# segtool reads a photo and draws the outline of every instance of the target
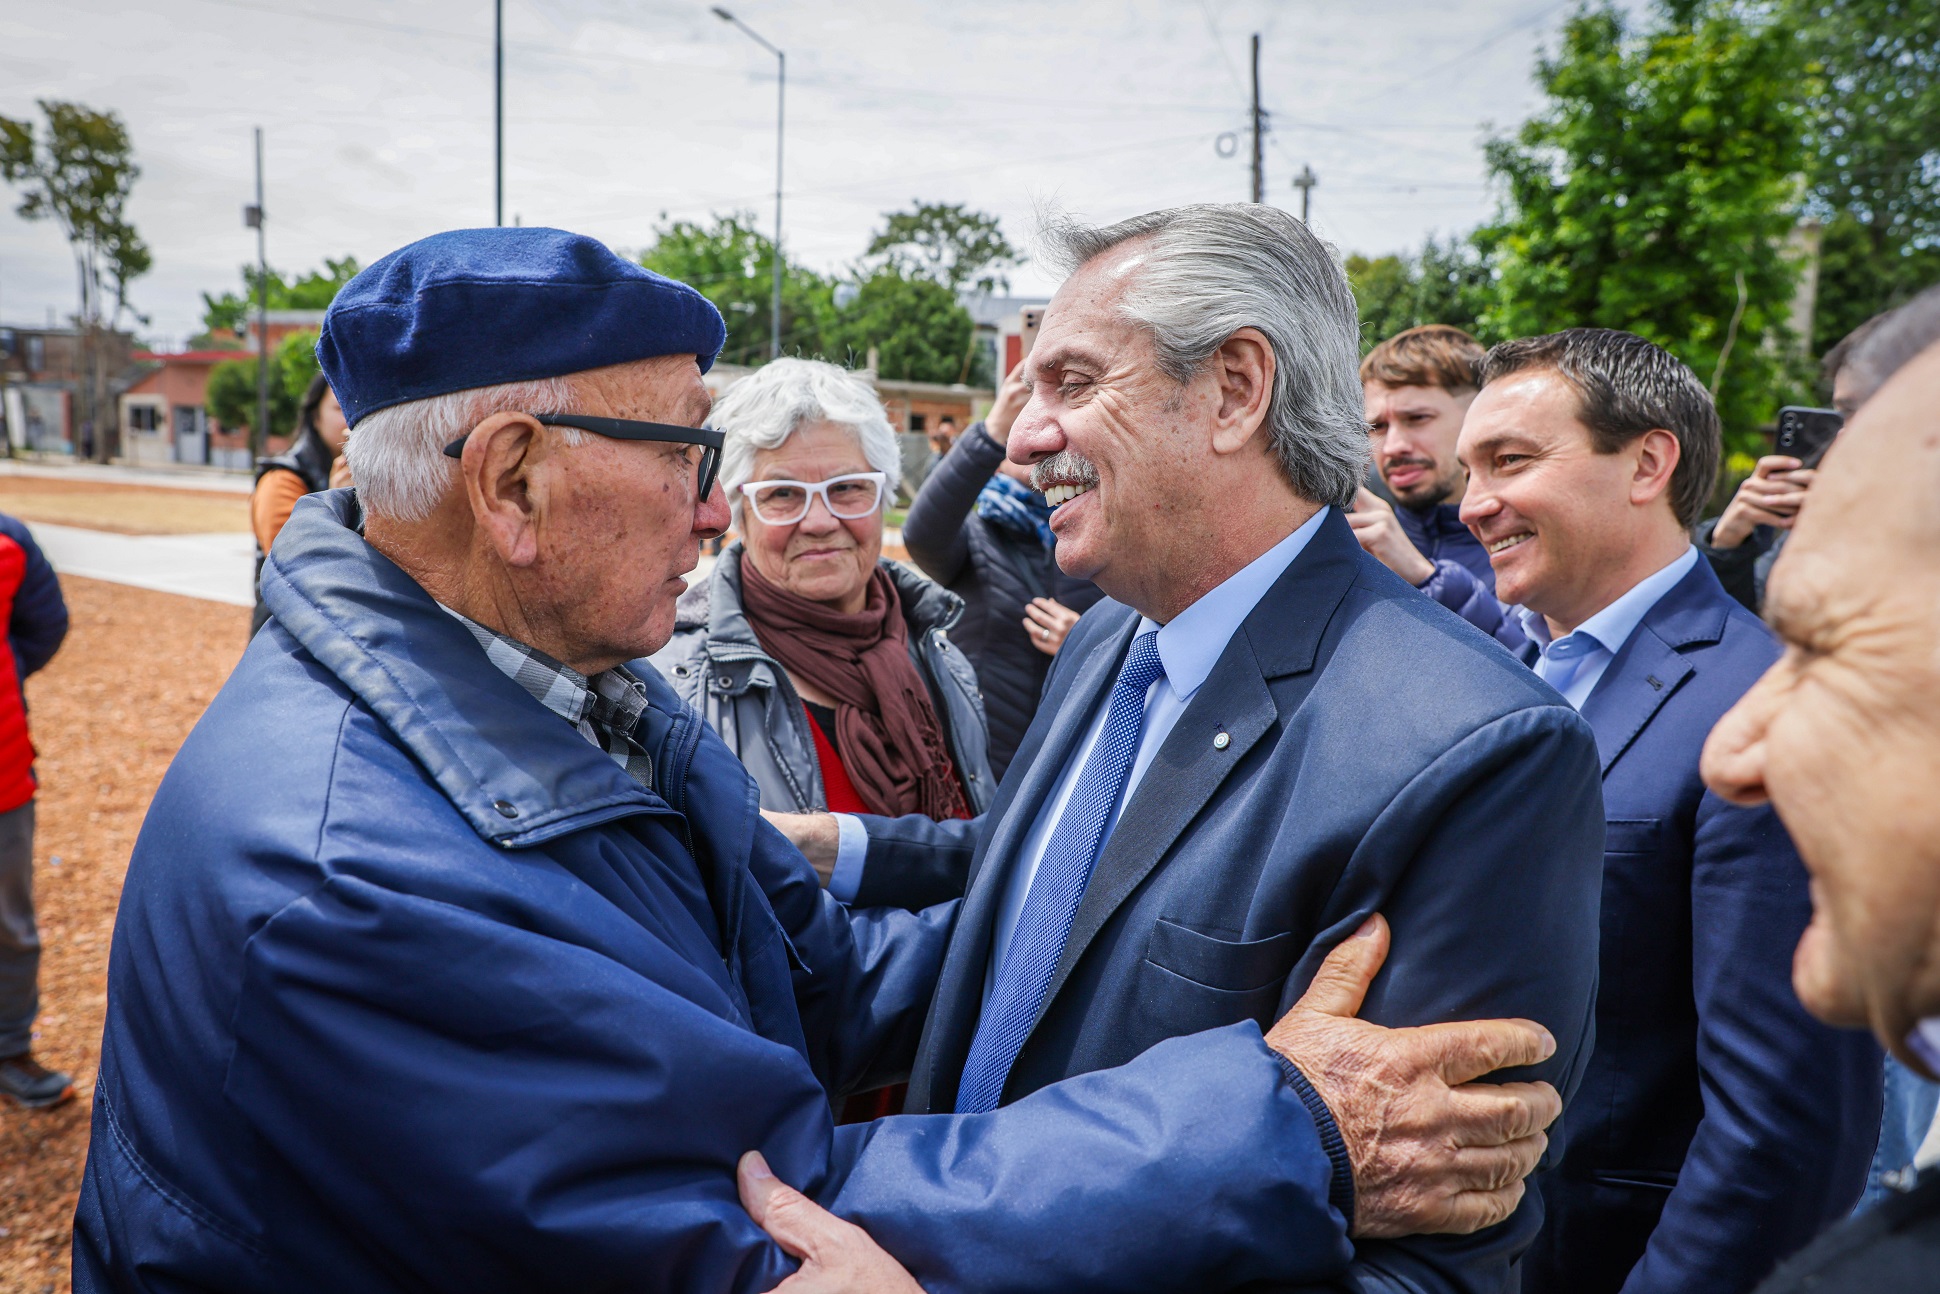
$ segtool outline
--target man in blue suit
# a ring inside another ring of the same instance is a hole
[[[1497,1021],[1408,1034],[1347,1018],[1383,947],[1379,928],[1333,955],[1365,972],[1321,976],[1320,995],[1271,1025],[1233,1020],[995,1113],[833,1128],[831,1099],[907,1075],[956,910],[850,912],[761,818],[748,771],[656,674],[624,665],[663,646],[700,543],[726,527],[703,378],[725,335],[712,304],[581,236],[531,227],[438,234],[377,261],[342,290],[325,320],[319,356],[349,420],[356,487],[302,502],[263,567],[268,623],[172,763],[135,845],[117,920],[89,1156],[76,1217],[73,1278],[80,1291],[771,1290],[969,1291],[1172,1290],[1328,1280],[1346,1268],[1350,1210],[1400,1230],[1472,1230],[1513,1208],[1557,1099],[1546,1087],[1467,1089],[1467,1078],[1549,1055],[1535,1027]]]
[[[1422,1026],[1478,1014],[1530,1017],[1555,1034],[1559,1053],[1533,1072],[1570,1091],[1588,1054],[1602,824],[1593,738],[1578,716],[1498,647],[1364,553],[1343,514],[1364,475],[1368,445],[1355,370],[1357,315],[1344,275],[1303,224],[1269,207],[1205,205],[1060,236],[1072,273],[1049,307],[1031,357],[1033,392],[1008,441],[1053,504],[1059,566],[1107,591],[1061,649],[1036,716],[988,814],[976,825],[881,819],[793,821],[791,828],[833,859],[832,888],[866,896],[872,874],[903,868],[967,868],[969,885],[910,1082],[911,1112],[973,1112],[1025,1103],[1062,1080],[1113,1068],[1163,1040],[1240,1021],[1264,1027],[1308,985],[1324,952],[1378,910],[1392,922],[1396,952],[1365,1001],[1365,1019]],[[1533,1197],[1503,1224],[1470,1236],[1399,1239],[1385,1218],[1357,1208],[1353,1289],[1506,1290],[1541,1221]]]
[[[1704,788],[1698,757],[1709,730],[1780,654],[1767,628],[1726,593],[1689,538],[1722,456],[1719,422],[1710,397],[1687,368],[1663,350],[1627,332],[1575,329],[1499,345],[1487,356],[1484,387],[1466,417],[1459,450],[1471,476],[1462,516],[1490,551],[1502,600],[1518,605],[1527,662],[1581,712],[1596,733],[1607,817],[1595,1053],[1570,1117],[1563,1163],[1540,1186],[1550,1218],[1523,1275],[1531,1294],[1662,1294],[1751,1290],[1777,1261],[1848,1210],[1864,1182],[1880,1111],[1880,1052],[1869,1039],[1812,1021],[1790,990],[1791,954],[1811,916],[1807,877],[1791,840],[1769,806],[1736,809]]]

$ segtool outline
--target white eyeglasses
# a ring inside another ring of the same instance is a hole
[[[855,519],[870,515],[882,505],[886,483],[886,473],[866,472],[835,476],[824,481],[772,480],[749,482],[740,486],[740,492],[752,502],[756,515],[765,523],[773,525],[794,524],[805,517],[814,498],[820,497],[829,512],[838,519]]]

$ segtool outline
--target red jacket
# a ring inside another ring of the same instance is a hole
[[[53,658],[68,630],[69,616],[55,572],[21,521],[0,513],[0,619],[7,624],[7,636],[0,643],[0,813],[13,810],[33,799],[37,785],[33,773],[34,749],[29,732],[22,681]]]

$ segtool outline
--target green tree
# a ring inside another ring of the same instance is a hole
[[[119,325],[124,313],[142,319],[128,304],[128,285],[152,267],[151,252],[126,216],[126,203],[140,174],[126,127],[114,112],[98,112],[77,103],[40,100],[45,130],[37,130],[33,122],[0,116],[0,176],[23,191],[17,213],[27,220],[52,219],[61,227],[75,259],[80,303],[75,322],[81,331],[84,375],[81,404],[84,427],[100,431],[91,437],[95,457],[104,461],[113,454],[118,439],[108,395],[101,332]]]
[[[1419,252],[1408,256],[1391,255],[1373,258],[1350,254],[1344,264],[1359,307],[1363,352],[1406,328],[1433,323],[1447,324],[1464,329],[1486,341],[1496,339],[1485,325],[1484,315],[1490,305],[1493,285],[1490,267],[1478,249],[1468,240],[1452,237],[1444,243],[1430,237]]]
[[[709,298],[721,312],[727,327],[727,339],[720,357],[723,362],[753,365],[768,357],[771,344],[773,241],[757,231],[753,212],[714,216],[710,224],[676,220],[656,227],[656,241],[639,259],[645,267],[693,286]],[[785,354],[819,354],[824,348],[827,327],[833,313],[832,284],[821,275],[784,260],[782,303],[782,349]]]
[[[319,332],[307,329],[284,336],[271,352],[269,370],[269,404],[270,426],[267,434],[288,435],[294,432],[301,401],[311,380],[320,370],[313,353]],[[211,371],[205,402],[210,415],[227,430],[248,429],[256,416],[258,364],[254,356],[219,362]]]
[[[1940,277],[1940,7],[1927,0],[1786,0],[1783,13],[1797,29],[1813,74],[1801,82],[1812,121],[1808,209],[1825,221],[1811,350],[1820,355],[1870,315],[1900,303]]]
[[[957,204],[926,203],[913,199],[910,211],[885,213],[885,226],[875,234],[864,254],[874,265],[893,269],[904,279],[926,279],[956,292],[969,291],[992,293],[1010,287],[1006,271],[1021,264],[1023,260],[1002,233],[998,218]]]
[[[831,327],[826,357],[849,366],[860,365],[872,347],[878,351],[878,372],[881,377],[898,380],[950,383],[962,381],[974,331],[974,322],[950,288],[922,277],[906,277],[891,267],[882,267],[855,284],[856,294]]]
[[[1731,0],[1662,0],[1640,31],[1610,5],[1578,12],[1566,25],[1560,53],[1540,60],[1537,78],[1549,104],[1514,136],[1490,141],[1487,163],[1505,193],[1499,220],[1478,236],[1499,274],[1484,329],[1494,335],[1526,335],[1582,324],[1632,330],[1668,348],[1714,387],[1732,447],[1748,447],[1794,381],[1782,348],[1797,270],[1782,246],[1795,221],[1797,178],[1808,161],[1799,88],[1807,72],[1790,28]]]
[[[295,279],[287,279],[272,266],[268,271],[267,309],[275,310],[326,310],[338,292],[359,272],[360,266],[354,257],[346,256],[339,259],[326,258],[322,269],[314,269]],[[205,336],[212,340],[245,333],[257,305],[257,292],[260,280],[255,266],[245,265],[240,268],[244,287],[241,294],[229,290],[216,297],[203,292]]]

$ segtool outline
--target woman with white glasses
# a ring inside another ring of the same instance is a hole
[[[950,818],[979,815],[993,797],[985,717],[974,669],[946,634],[962,615],[962,600],[909,568],[881,558],[885,508],[901,476],[897,442],[874,390],[860,378],[829,363],[782,358],[734,384],[716,403],[708,425],[724,432],[720,472],[739,538],[723,551],[711,575],[681,598],[674,638],[651,661],[745,763],[759,786],[764,810],[798,813],[827,811]],[[856,905],[922,907],[957,895],[930,891],[936,882],[864,870]]]

